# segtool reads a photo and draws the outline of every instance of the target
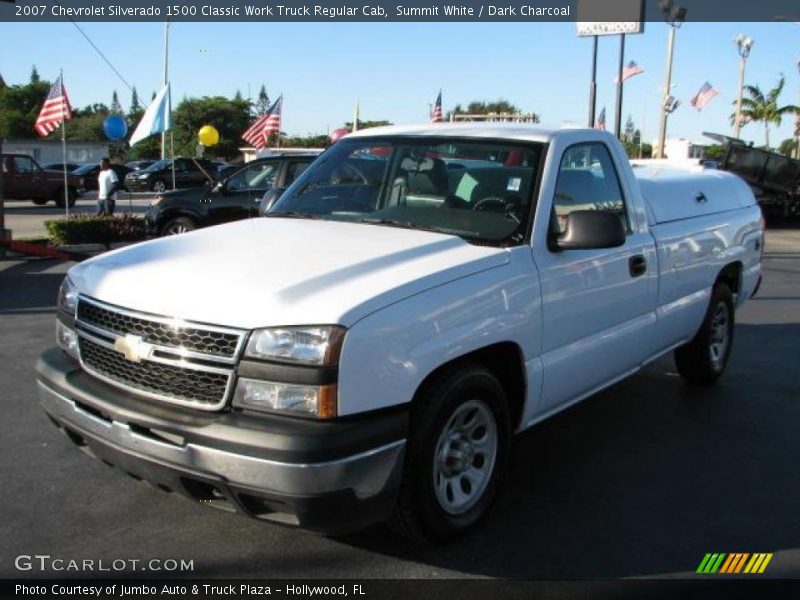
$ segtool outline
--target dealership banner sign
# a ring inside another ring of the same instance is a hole
[[[438,0],[334,0],[329,2],[292,0],[0,0],[0,22],[21,22],[73,21],[82,22],[186,21],[209,22],[427,22],[445,21],[504,22],[583,22],[583,35],[592,35],[640,31],[642,21],[662,21],[662,13],[657,0],[546,0],[484,2],[480,0],[462,0],[453,2]],[[776,14],[791,19],[798,19],[798,0],[726,0],[685,0],[681,3],[687,8],[687,21],[774,21]]]

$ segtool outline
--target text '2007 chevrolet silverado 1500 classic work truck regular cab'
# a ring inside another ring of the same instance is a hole
[[[650,361],[674,349],[679,372],[693,384],[710,384],[723,373],[732,347],[735,310],[754,294],[760,281],[764,223],[751,191],[738,177],[720,172],[688,173],[672,169],[632,169],[619,143],[606,132],[478,125],[376,128],[350,135],[330,148],[284,193],[268,216],[139,244],[73,266],[60,289],[57,342],[38,362],[40,400],[46,412],[71,439],[103,460],[152,483],[210,505],[326,533],[344,531],[388,519],[395,529],[412,537],[442,540],[467,529],[488,511],[508,458],[511,436],[632,373]]]

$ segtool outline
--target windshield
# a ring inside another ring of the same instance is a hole
[[[531,208],[533,187],[543,148],[541,144],[516,144],[441,138],[418,140],[405,138],[373,140],[342,140],[315,161],[281,197],[267,216],[287,216],[360,222],[378,225],[409,227],[456,235],[472,242],[499,244],[519,244],[523,242]]]
[[[162,170],[171,168],[171,160],[160,160],[151,165],[142,171],[146,172],[154,172]]]

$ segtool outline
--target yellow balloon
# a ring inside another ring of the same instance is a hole
[[[217,144],[219,140],[219,133],[217,129],[210,125],[205,125],[199,130],[198,135],[200,143],[204,146],[208,147],[213,146]]]

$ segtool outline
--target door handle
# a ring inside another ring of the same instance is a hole
[[[629,271],[631,276],[635,278],[641,276],[645,274],[647,269],[647,265],[645,257],[642,255],[637,255],[629,258]]]

